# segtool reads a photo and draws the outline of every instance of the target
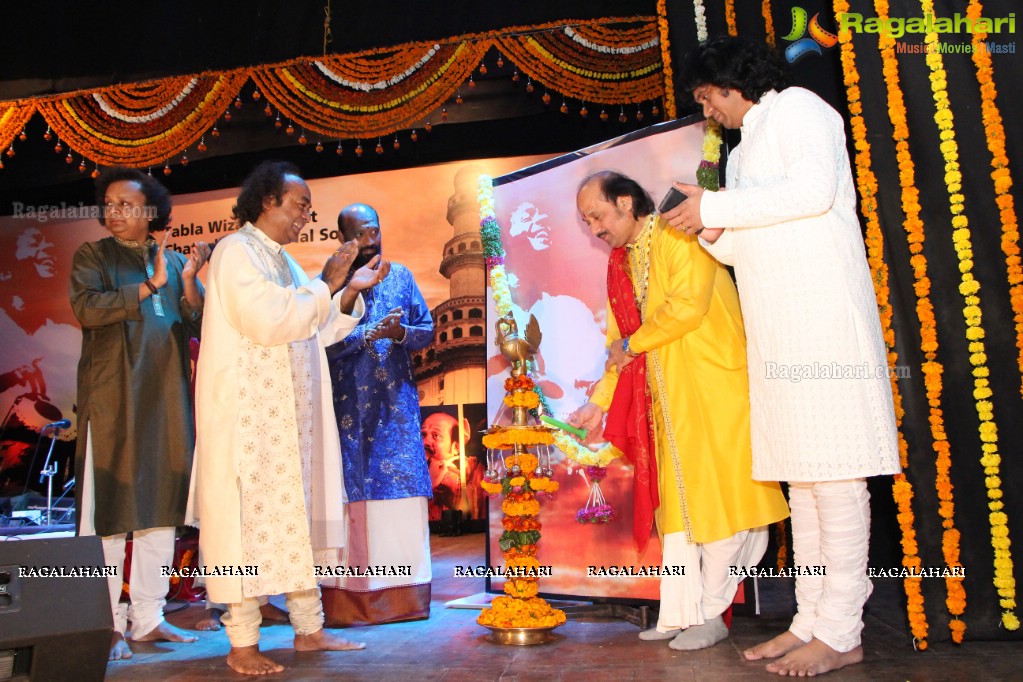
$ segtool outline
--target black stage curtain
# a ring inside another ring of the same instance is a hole
[[[211,2],[204,0],[146,3],[123,0],[72,3],[49,0],[5,4],[5,40],[0,41],[0,64],[4,65],[0,89],[1,101],[170,76],[280,62],[297,57],[323,55],[325,7],[330,6],[331,41],[327,53],[347,53],[423,40],[437,40],[513,27],[605,17],[653,16],[656,0],[559,0],[555,2],[515,2],[497,3],[448,0],[429,2],[370,2],[253,0],[249,2]]]
[[[959,263],[952,240],[951,216],[928,68],[923,54],[898,54],[899,75],[907,109],[909,133],[925,235],[924,254],[927,260],[939,340],[938,361],[944,365],[941,405],[951,454],[956,526],[960,531],[961,562],[965,569],[966,639],[1023,639],[1023,628],[1010,633],[1001,624],[1002,609],[993,583],[994,559],[977,411],[960,284]],[[1001,481],[1010,536],[1017,538],[1014,555],[1017,578],[1023,555],[1019,538],[1023,532],[1023,479],[1017,457],[1023,450],[1023,406],[1016,337],[999,213],[995,200],[976,69],[969,54],[945,54],[944,58],[973,250],[973,274],[980,283],[981,310],[1001,461]],[[942,526],[935,483],[936,469],[923,376],[913,271],[903,221],[899,176],[877,36],[858,32],[853,39],[872,160],[879,187],[879,221],[884,238],[898,363],[910,366],[911,377],[898,381],[905,411],[901,429],[909,446],[907,477],[914,489],[913,511],[922,566],[943,567]],[[1009,167],[1021,178],[1021,134],[1015,114],[1021,107],[1023,67],[1019,54],[992,54],[997,105],[1004,119]],[[873,511],[871,565],[900,565],[902,553],[890,476],[870,480]],[[796,84],[816,91],[849,119],[838,46],[798,61],[793,68]],[[922,580],[930,642],[951,641],[944,579]],[[675,74],[695,39],[693,4],[685,0],[668,0]],[[756,40],[766,37],[760,1],[735,0],[738,33]],[[770,3],[778,48],[785,49],[794,2]],[[838,27],[831,1],[799,1],[810,17],[819,12],[821,25],[833,31]],[[706,3],[710,35],[728,32],[722,3]],[[890,0],[889,17],[922,17],[921,4],[912,0]],[[935,16],[966,15],[966,2],[935,0]],[[984,17],[1006,17],[1017,9],[1012,2],[984,2]],[[874,3],[868,0],[851,0],[850,11],[876,18]],[[1016,45],[1017,35],[1004,29],[989,40]],[[970,35],[943,35],[942,41],[968,44]],[[676,92],[681,112],[689,105],[684,93]],[[1021,212],[1018,184],[1012,189],[1017,213]],[[905,35],[901,41],[920,44],[922,36]],[[739,140],[734,133],[726,138],[732,145]]]

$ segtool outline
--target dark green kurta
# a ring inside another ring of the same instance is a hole
[[[156,316],[153,297],[138,301],[138,287],[146,278],[142,248],[148,248],[152,260],[156,255],[156,244],[131,248],[110,237],[82,245],[74,255],[70,287],[71,306],[83,329],[82,353],[78,369],[78,437],[76,455],[76,506],[80,511],[87,434],[91,431],[93,453],[95,529],[102,536],[150,528],[183,525],[194,445],[194,426],[189,339],[199,334],[202,311],[194,311],[183,299],[182,269],[186,262],[184,255],[167,249],[168,282],[160,291],[164,315]]]

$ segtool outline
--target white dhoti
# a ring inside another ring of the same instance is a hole
[[[840,481],[807,483],[789,482],[789,497],[793,538],[793,560],[796,566],[822,566],[826,575],[797,575],[795,593],[798,610],[789,630],[806,643],[815,637],[840,653],[845,653],[860,645],[863,606],[873,590],[867,572],[870,521],[869,494],[864,478]]]
[[[391,500],[376,500],[350,503],[347,507],[349,526],[347,549],[340,566],[322,567],[325,574],[343,574],[322,580],[324,609],[329,627],[382,623],[427,618],[429,614],[432,574],[430,554],[427,499],[422,496]]]
[[[684,532],[665,534],[662,540],[662,565],[667,566],[685,566],[685,574],[681,576],[662,576],[660,583],[660,607],[657,630],[663,633],[702,624],[707,620],[720,616],[731,604],[744,572],[741,568],[755,567],[763,556],[768,542],[767,527],[759,527],[741,531],[730,537],[710,543],[689,543]]]

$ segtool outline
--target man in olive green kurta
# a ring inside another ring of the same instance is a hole
[[[170,194],[152,178],[133,169],[112,169],[97,180],[97,196],[105,211],[101,221],[112,236],[80,246],[74,256],[70,286],[71,306],[83,329],[82,353],[78,371],[78,436],[76,458],[78,534],[102,536],[106,564],[119,569],[108,581],[115,626],[110,659],[128,658],[132,655],[123,638],[127,623],[118,614],[127,533],[133,533],[131,596],[132,638],[136,640],[164,639],[193,642],[195,638],[164,622],[162,613],[169,582],[160,569],[173,562],[175,527],[184,523],[195,431],[191,393],[189,339],[199,333],[204,292],[195,275],[209,256],[206,244],[194,244],[188,256],[158,246],[149,231],[165,229],[170,215]]]
[[[167,252],[168,284],[160,290],[163,316],[155,315],[154,296],[139,302],[136,291],[144,277],[143,250],[156,254],[156,244],[126,245],[110,237],[81,246],[74,257],[71,288],[72,304],[83,329],[82,353],[78,371],[78,396],[79,436],[76,454],[76,475],[82,480],[87,436],[91,443],[95,489],[93,526],[98,535],[105,536],[145,528],[182,525],[189,483],[194,437],[194,421],[190,388],[189,337],[198,335],[199,312],[191,310],[181,295],[180,271],[186,259],[175,251]]]

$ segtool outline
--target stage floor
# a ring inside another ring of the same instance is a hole
[[[452,538],[432,536],[434,582],[431,616],[428,620],[337,631],[347,638],[368,643],[366,651],[330,653],[295,653],[291,648],[292,632],[287,624],[263,627],[261,648],[288,669],[270,679],[320,681],[325,679],[422,682],[437,680],[456,682],[551,680],[596,682],[615,681],[770,679],[760,663],[745,662],[740,651],[783,630],[790,620],[791,580],[761,580],[762,617],[736,617],[731,638],[700,652],[675,652],[664,642],[640,642],[637,626],[621,620],[572,620],[557,630],[558,638],[551,644],[533,647],[501,646],[488,642],[485,630],[474,623],[478,611],[445,608],[445,602],[483,591],[483,579],[453,578],[453,565],[483,564],[483,533]],[[924,654],[912,651],[903,625],[898,580],[876,580],[864,631],[864,663],[826,676],[833,681],[906,681],[1023,680],[1023,649],[1018,642],[971,642],[964,646],[934,645]],[[210,682],[247,679],[231,671],[223,661],[230,646],[222,632],[198,633],[199,641],[191,644],[133,643],[134,658],[108,664],[107,679],[115,681],[142,680]],[[189,628],[203,615],[201,603],[167,617],[178,626]]]

